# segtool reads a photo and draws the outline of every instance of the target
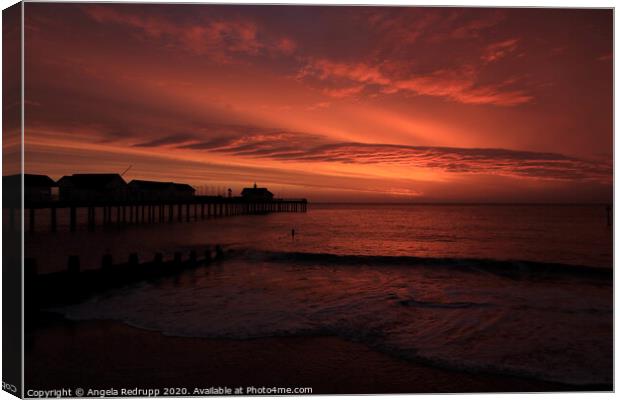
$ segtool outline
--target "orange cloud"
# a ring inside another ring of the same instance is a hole
[[[493,43],[487,46],[485,52],[481,57],[483,61],[488,62],[493,62],[497,61],[512,52],[516,50],[519,39],[508,39],[503,41]]]
[[[359,200],[364,189],[386,193],[419,193],[439,199],[471,198],[543,201],[608,200],[611,192],[611,149],[613,137],[613,77],[609,61],[613,48],[612,14],[609,10],[485,9],[402,7],[328,7],[120,4],[29,3],[26,21],[25,95],[27,142],[26,170],[36,173],[64,174],[86,169],[93,172],[124,170],[131,163],[135,178],[179,180],[199,184],[215,180],[222,183],[259,180],[298,187],[300,196],[324,190],[332,198]]]
[[[207,141],[197,141],[176,146],[183,149],[221,152],[238,156],[301,162],[329,162],[333,163],[393,165],[425,169],[435,169],[451,173],[484,174],[555,180],[593,181],[610,183],[612,166],[606,162],[585,160],[560,154],[492,148],[467,148],[428,146],[413,146],[369,143],[337,142],[318,135],[280,131],[269,133],[246,134],[237,136],[223,136]]]
[[[420,95],[439,97],[465,104],[488,104],[502,106],[514,106],[530,102],[534,98],[523,90],[512,90],[505,88],[515,80],[508,80],[500,83],[480,85],[477,81],[478,74],[476,68],[472,66],[464,66],[456,70],[448,69],[441,69],[425,74],[410,74],[406,77],[400,78],[392,78],[383,72],[381,66],[358,63],[339,63],[323,59],[310,62],[300,70],[297,76],[300,80],[315,77],[322,81],[335,82],[355,83],[356,85],[324,89],[327,94],[336,97],[347,97],[359,93],[367,88],[371,90],[373,86],[378,87],[380,92],[390,94],[401,92],[408,92]]]

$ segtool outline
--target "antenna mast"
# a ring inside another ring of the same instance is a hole
[[[133,165],[130,165],[119,175],[122,176],[131,169]]]

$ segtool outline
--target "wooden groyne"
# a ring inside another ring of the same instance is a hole
[[[207,248],[201,253],[195,250],[184,253],[176,252],[171,260],[164,260],[163,253],[155,253],[153,259],[140,262],[137,252],[132,253],[125,262],[115,263],[111,254],[102,255],[101,268],[95,269],[82,270],[79,256],[68,256],[67,270],[45,274],[38,274],[38,261],[33,258],[25,258],[25,287],[26,309],[32,311],[47,307],[78,302],[100,292],[142,281],[157,279],[178,274],[182,271],[208,265],[224,257],[224,250],[220,245],[212,248]]]
[[[288,212],[307,212],[307,199],[292,199],[250,200],[238,197],[229,198],[206,196],[195,196],[194,198],[178,201],[116,201],[94,202],[59,201],[34,202],[25,204],[24,209],[27,217],[26,231],[33,232],[37,230],[37,215],[41,218],[39,210],[47,210],[49,221],[49,229],[53,232],[58,231],[58,210],[64,209],[68,210],[69,231],[75,232],[79,223],[85,223],[89,230],[94,230],[98,222],[104,225],[117,225],[157,223],[188,222],[214,218],[242,215]],[[19,206],[8,206],[8,228],[14,231],[19,220],[17,216]],[[86,210],[86,216],[79,222],[78,213],[79,209]],[[100,211],[101,217],[96,216]]]

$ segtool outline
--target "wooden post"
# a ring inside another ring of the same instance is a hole
[[[205,204],[203,203],[201,203],[201,219],[205,220]]]
[[[105,254],[102,256],[101,267],[104,270],[106,270],[113,266],[113,260],[112,255],[108,253],[109,254]]]
[[[139,258],[137,253],[130,253],[128,261],[129,266],[134,268],[138,266],[139,264]]]
[[[188,203],[186,203],[186,222],[190,222],[190,204]]]
[[[177,208],[178,220],[180,222],[182,222],[182,205],[183,204],[179,203]]]
[[[223,254],[223,249],[221,245],[217,244],[215,248],[216,258],[218,258],[218,259],[222,257],[224,253]]]
[[[173,204],[169,204],[169,214],[168,219],[169,223],[172,223],[173,221],[174,209]]]
[[[180,268],[182,263],[182,256],[181,252],[175,252],[174,255],[174,267],[176,268]]]
[[[67,270],[70,275],[75,275],[79,273],[80,271],[80,260],[79,256],[75,255],[72,255],[68,257],[68,259]]]
[[[57,218],[56,207],[51,207],[50,212],[51,212],[50,225],[51,232],[56,232],[57,230]]]

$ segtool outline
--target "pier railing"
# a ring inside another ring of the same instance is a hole
[[[78,209],[87,209],[85,220],[88,230],[94,230],[98,221],[104,225],[123,225],[130,224],[188,222],[214,218],[242,215],[288,212],[307,212],[307,199],[276,199],[266,200],[231,197],[196,196],[192,198],[180,200],[172,200],[74,201],[58,200],[31,202],[26,202],[24,208],[27,218],[26,230],[32,232],[37,230],[37,215],[41,214],[40,210],[49,210],[49,229],[54,233],[58,228],[58,210],[66,208],[69,212],[68,218],[70,231],[76,231],[78,223]],[[18,220],[17,216],[19,206],[9,204],[4,206],[8,213],[8,223],[4,224],[11,230],[15,229]],[[101,211],[101,218],[96,217]]]

